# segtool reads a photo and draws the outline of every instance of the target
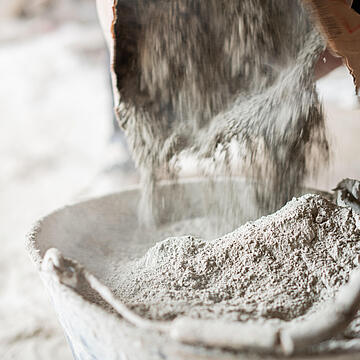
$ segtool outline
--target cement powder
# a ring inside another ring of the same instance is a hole
[[[314,83],[314,67],[325,45],[321,36],[312,26],[307,13],[298,0],[215,0],[203,1],[181,0],[163,2],[136,0],[131,3],[119,0],[116,5],[114,70],[120,98],[117,108],[120,124],[125,130],[134,159],[142,174],[143,191],[140,220],[147,225],[160,224],[158,212],[161,201],[156,190],[156,182],[163,177],[177,179],[179,158],[190,155],[197,159],[202,173],[211,178],[220,174],[229,176],[242,174],[255,181],[255,201],[261,214],[272,212],[282,206],[301,188],[304,178],[315,170],[320,155],[327,161],[328,151],[323,114]],[[170,320],[182,315],[205,319],[221,319],[233,321],[265,320],[274,321],[295,321],[315,311],[347,281],[351,270],[359,263],[360,219],[347,208],[341,208],[318,196],[307,195],[290,202],[275,214],[250,222],[231,233],[214,240],[202,240],[208,219],[198,219],[174,225],[191,236],[170,238],[155,245],[142,258],[116,268],[108,282],[119,299],[141,316],[156,320]],[[238,219],[239,201],[231,185],[223,188],[224,201],[217,216],[232,224]],[[175,211],[181,213],[182,208],[174,206]]]
[[[353,213],[350,209],[339,207],[318,195],[305,195],[291,201],[276,213],[245,224],[233,232],[214,240],[207,241],[193,236],[173,237],[158,243],[141,258],[119,267],[110,280],[117,296],[134,311],[147,318],[159,320],[170,320],[182,315],[204,319],[223,319],[233,321],[264,320],[281,320],[290,321],[312,313],[333,297],[339,288],[348,280],[350,271],[360,263],[360,216]],[[206,219],[196,219],[180,225],[185,233],[198,234],[206,229]]]
[[[309,15],[303,8],[300,0],[216,0],[199,1],[187,0],[151,1],[137,0],[133,1],[119,0],[116,5],[114,70],[120,99],[117,109],[120,124],[125,130],[134,159],[142,174],[143,190],[140,219],[146,224],[158,223],[156,183],[159,178],[177,178],[179,158],[189,154],[198,160],[200,172],[207,176],[242,174],[256,179],[256,200],[261,214],[275,211],[294,196],[309,172],[313,174],[319,153],[326,161],[328,147],[326,139],[323,114],[314,84],[313,69],[326,43],[312,25]],[[229,208],[237,209],[237,203],[235,198],[232,204],[227,204]]]

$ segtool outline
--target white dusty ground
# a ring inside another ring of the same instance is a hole
[[[1,41],[0,47],[0,247],[0,359],[21,359],[28,360],[57,359],[66,360],[72,358],[42,285],[24,250],[24,237],[34,220],[55,208],[73,201],[86,194],[92,183],[98,183],[97,176],[110,160],[108,140],[111,134],[111,102],[108,83],[107,62],[102,36],[96,24],[83,24],[70,23],[50,30],[44,34],[31,36],[19,41]],[[109,185],[102,180],[101,189]]]
[[[114,154],[123,160],[124,152],[115,153],[108,141],[111,134],[111,104],[106,67],[106,55],[102,37],[95,22],[76,23],[72,22],[54,27],[49,23],[36,24],[34,34],[25,24],[11,22],[9,26],[0,25],[0,240],[0,359],[40,360],[44,359],[65,360],[71,359],[71,355],[41,283],[24,250],[23,244],[25,235],[35,220],[53,209],[92,194],[100,194],[134,181],[134,176],[124,175],[119,171],[108,172],[104,171],[114,160]],[[329,190],[342,177],[360,177],[360,140],[360,113],[353,95],[352,82],[345,69],[340,69],[319,83],[319,89],[327,104],[328,121],[334,145],[334,164],[329,172],[324,172],[320,180],[311,183]]]

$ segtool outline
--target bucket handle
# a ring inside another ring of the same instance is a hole
[[[90,287],[120,315],[131,324],[141,329],[159,332],[167,335],[172,339],[179,342],[192,345],[200,345],[216,348],[225,348],[239,351],[248,350],[270,354],[282,354],[289,355],[303,351],[310,346],[318,344],[335,336],[346,328],[356,315],[360,308],[360,269],[355,269],[351,274],[349,282],[338,291],[335,301],[330,302],[325,309],[294,325],[281,326],[265,326],[261,324],[249,324],[211,320],[199,320],[187,318],[178,318],[172,321],[154,321],[143,318],[132,311],[114,295],[112,291],[81,265],[75,261],[64,257],[58,249],[53,248],[46,251],[40,270],[54,276],[57,282],[76,290],[80,280],[87,281]]]

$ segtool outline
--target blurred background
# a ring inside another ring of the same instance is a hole
[[[34,221],[56,208],[89,197],[115,191],[138,180],[129,156],[124,138],[114,125],[109,75],[109,59],[96,14],[95,0],[0,0],[0,359],[57,359],[66,360],[72,358],[64,337],[39,278],[24,249],[24,237]],[[360,113],[358,100],[355,95],[352,79],[345,67],[340,67],[318,82],[317,87],[324,104],[332,147],[332,160],[330,168],[321,172],[320,176],[307,182],[309,186],[329,190],[344,177],[360,178]]]
[[[61,329],[58,324],[42,284],[24,249],[24,236],[36,219],[61,206],[91,196],[107,192],[137,181],[121,133],[114,131],[108,55],[97,18],[95,0],[0,0],[0,332],[0,359],[60,359],[64,360],[72,358]]]

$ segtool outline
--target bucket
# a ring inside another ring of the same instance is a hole
[[[246,351],[229,350],[221,346],[207,346],[185,343],[161,330],[162,324],[153,326],[152,321],[141,319],[130,311],[113,296],[108,280],[112,267],[119,259],[128,260],[140,257],[159,240],[150,235],[139,237],[137,233],[139,226],[137,218],[138,202],[140,198],[140,191],[137,186],[117,193],[62,208],[39,221],[28,235],[27,248],[32,259],[38,268],[76,360],[181,360],[233,360],[237,359],[276,358],[276,354],[267,356],[257,354],[251,351],[251,346],[245,346]],[[162,199],[161,216],[163,222],[180,220],[207,215],[206,199],[209,189],[205,181],[198,180],[178,183],[159,184],[159,193]],[[237,184],[239,194],[243,194],[243,212],[247,214],[246,220],[256,217],[254,210],[250,205],[248,184],[240,180]],[[339,359],[354,360],[360,358],[360,353],[318,355],[317,359]],[[171,211],[173,195],[175,188],[181,192],[181,214]],[[224,183],[219,182],[214,185],[214,193],[223,195]],[[297,360],[308,358],[304,355],[292,357]],[[263,345],[266,349],[268,340],[264,338]],[[245,333],[243,341],[248,341]],[[168,234],[173,236],[182,234]]]

